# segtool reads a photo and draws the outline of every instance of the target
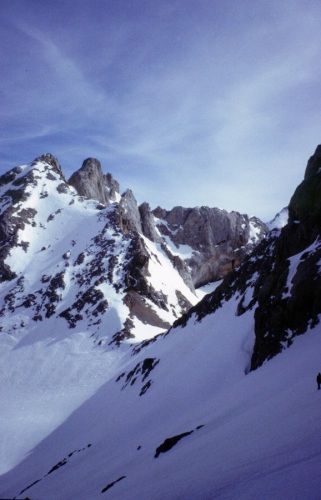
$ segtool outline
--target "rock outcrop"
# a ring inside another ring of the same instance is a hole
[[[55,158],[52,154],[48,153],[45,154],[39,157],[34,160],[33,165],[37,164],[39,162],[44,162],[48,164],[54,173],[55,171],[63,181],[66,182],[66,180],[60,164],[57,158]]]
[[[275,241],[273,250],[274,262],[266,277],[265,282],[258,293],[258,306],[255,316],[256,322],[255,326],[256,340],[252,362],[254,368],[260,365],[266,359],[279,352],[286,345],[291,345],[293,337],[306,332],[310,328],[319,323],[319,316],[321,312],[321,275],[320,270],[321,248],[321,148],[320,145],[310,159],[307,166],[304,180],[297,188],[289,203],[289,222],[281,231],[279,236]]]
[[[104,175],[99,160],[92,158],[87,158],[83,163],[81,168],[70,177],[68,183],[75,188],[78,194],[87,198],[97,200],[106,205],[117,200],[117,193],[119,193],[119,186],[118,182],[114,180],[111,174]]]
[[[157,229],[167,241],[170,240],[173,253],[177,248],[177,253],[182,257],[189,246],[189,254],[185,255],[184,260],[191,270],[192,279],[195,287],[201,286],[207,283],[219,280],[230,272],[244,260],[245,256],[252,252],[254,248],[268,233],[268,229],[263,222],[256,218],[234,212],[228,212],[217,208],[201,207],[191,208],[175,207],[170,212],[158,207],[152,213],[156,217]],[[179,246],[183,246],[181,252]]]
[[[155,220],[154,216],[148,203],[145,202],[139,206],[139,209],[143,234],[152,241],[158,243],[162,243],[162,238],[159,232],[156,227]]]
[[[130,189],[127,189],[121,197],[119,204],[119,225],[124,233],[137,232],[142,234],[142,229],[140,213],[136,199],[133,193]]]

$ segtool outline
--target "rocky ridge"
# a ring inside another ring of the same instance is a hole
[[[134,336],[137,328],[153,327],[148,335],[170,328],[173,321],[198,301],[194,287],[216,280],[240,263],[243,258],[267,232],[263,223],[239,214],[206,208],[185,209],[178,207],[169,214],[159,208],[152,212],[147,202],[139,206],[131,190],[119,194],[119,185],[110,174],[104,175],[99,161],[92,158],[85,160],[81,168],[67,182],[57,159],[47,153],[28,165],[15,168],[0,178],[1,197],[0,234],[0,282],[7,283],[0,314],[3,318],[9,313],[20,313],[14,328],[19,328],[19,324],[47,319],[67,321],[70,328],[89,328],[97,341],[104,339],[117,343]],[[117,302],[116,312],[123,318],[111,327],[106,326]],[[28,274],[36,258],[39,271],[39,280]],[[26,318],[20,321],[21,311]],[[257,231],[252,233],[255,222]],[[194,227],[197,241],[193,236]]]
[[[99,161],[89,157],[85,160],[80,170],[73,174],[68,182],[75,188],[80,195],[99,200],[102,204],[107,204],[117,200],[121,204],[124,224],[123,231],[132,230],[141,233],[152,241],[161,245],[184,280],[192,290],[211,282],[219,280],[240,264],[244,259],[265,236],[269,230],[267,226],[257,218],[234,212],[229,212],[217,208],[201,207],[188,208],[174,207],[170,212],[158,207],[152,211],[149,204],[145,202],[138,207],[133,193],[128,189],[122,197],[119,196],[119,185],[110,174],[104,175]]]
[[[167,259],[142,233],[138,206],[132,192],[128,190],[121,196],[115,191],[120,201],[103,205],[100,201],[87,199],[66,182],[57,160],[50,155],[43,155],[30,164],[15,168],[0,178],[1,198],[0,232],[1,238],[1,267],[2,297],[0,315],[0,328],[7,331],[24,330],[30,323],[48,320],[52,322],[66,321],[71,329],[89,331],[96,341],[117,342],[134,336],[134,331],[150,326],[152,334],[168,328],[175,317],[197,300],[195,295],[177,274]],[[156,259],[156,274],[159,268],[167,264],[168,284],[154,283],[150,270],[151,261]],[[91,161],[82,167],[82,172],[93,174],[93,170],[99,171],[99,165]],[[8,327],[8,314],[11,318]]]

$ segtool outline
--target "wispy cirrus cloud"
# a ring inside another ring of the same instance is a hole
[[[206,0],[166,1],[152,8],[147,2],[104,2],[94,0],[89,4],[82,1],[72,17],[71,5],[46,3],[46,10],[26,9],[21,16],[13,15],[8,6],[7,16],[11,21],[6,33],[11,58],[6,57],[7,80],[0,83],[0,94],[3,98],[3,120],[5,133],[0,140],[4,158],[15,158],[14,147],[20,141],[19,153],[39,155],[44,150],[53,152],[69,170],[78,168],[85,157],[94,155],[120,180],[122,187],[131,187],[140,201],[146,200],[170,208],[173,204],[192,205],[214,205],[258,214],[266,218],[287,203],[292,191],[303,175],[304,164],[319,141],[320,130],[319,71],[321,14],[315,1],[306,6],[297,1],[279,3],[247,0],[242,6],[234,0],[225,5]],[[272,194],[266,188],[274,178]]]

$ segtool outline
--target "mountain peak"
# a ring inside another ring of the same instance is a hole
[[[33,161],[32,164],[33,166],[35,163],[42,162],[48,164],[55,172],[59,174],[64,181],[66,180],[59,162],[57,158],[55,157],[50,153],[45,153]]]
[[[315,152],[310,158],[307,164],[307,165],[304,178],[306,180],[315,175],[321,170],[321,145],[318,145],[315,151]]]

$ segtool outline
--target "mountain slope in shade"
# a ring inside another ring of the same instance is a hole
[[[243,262],[241,266],[230,273],[216,290],[190,309],[167,332],[140,342],[124,341],[104,347],[90,342],[86,331],[66,327],[66,322],[59,323],[59,335],[53,329],[41,337],[40,330],[30,330],[24,336],[23,327],[13,328],[10,336],[1,334],[3,380],[2,405],[6,410],[1,427],[7,441],[3,445],[3,475],[1,479],[1,496],[11,498],[102,498],[131,499],[196,498],[249,499],[264,498],[319,499],[321,486],[320,469],[321,446],[318,437],[319,429],[320,395],[315,380],[321,357],[319,311],[320,275],[320,147],[308,163],[305,179],[296,191],[289,204],[289,222],[284,228],[273,230]],[[3,320],[10,322],[9,308]],[[34,322],[39,329],[44,320]]]

